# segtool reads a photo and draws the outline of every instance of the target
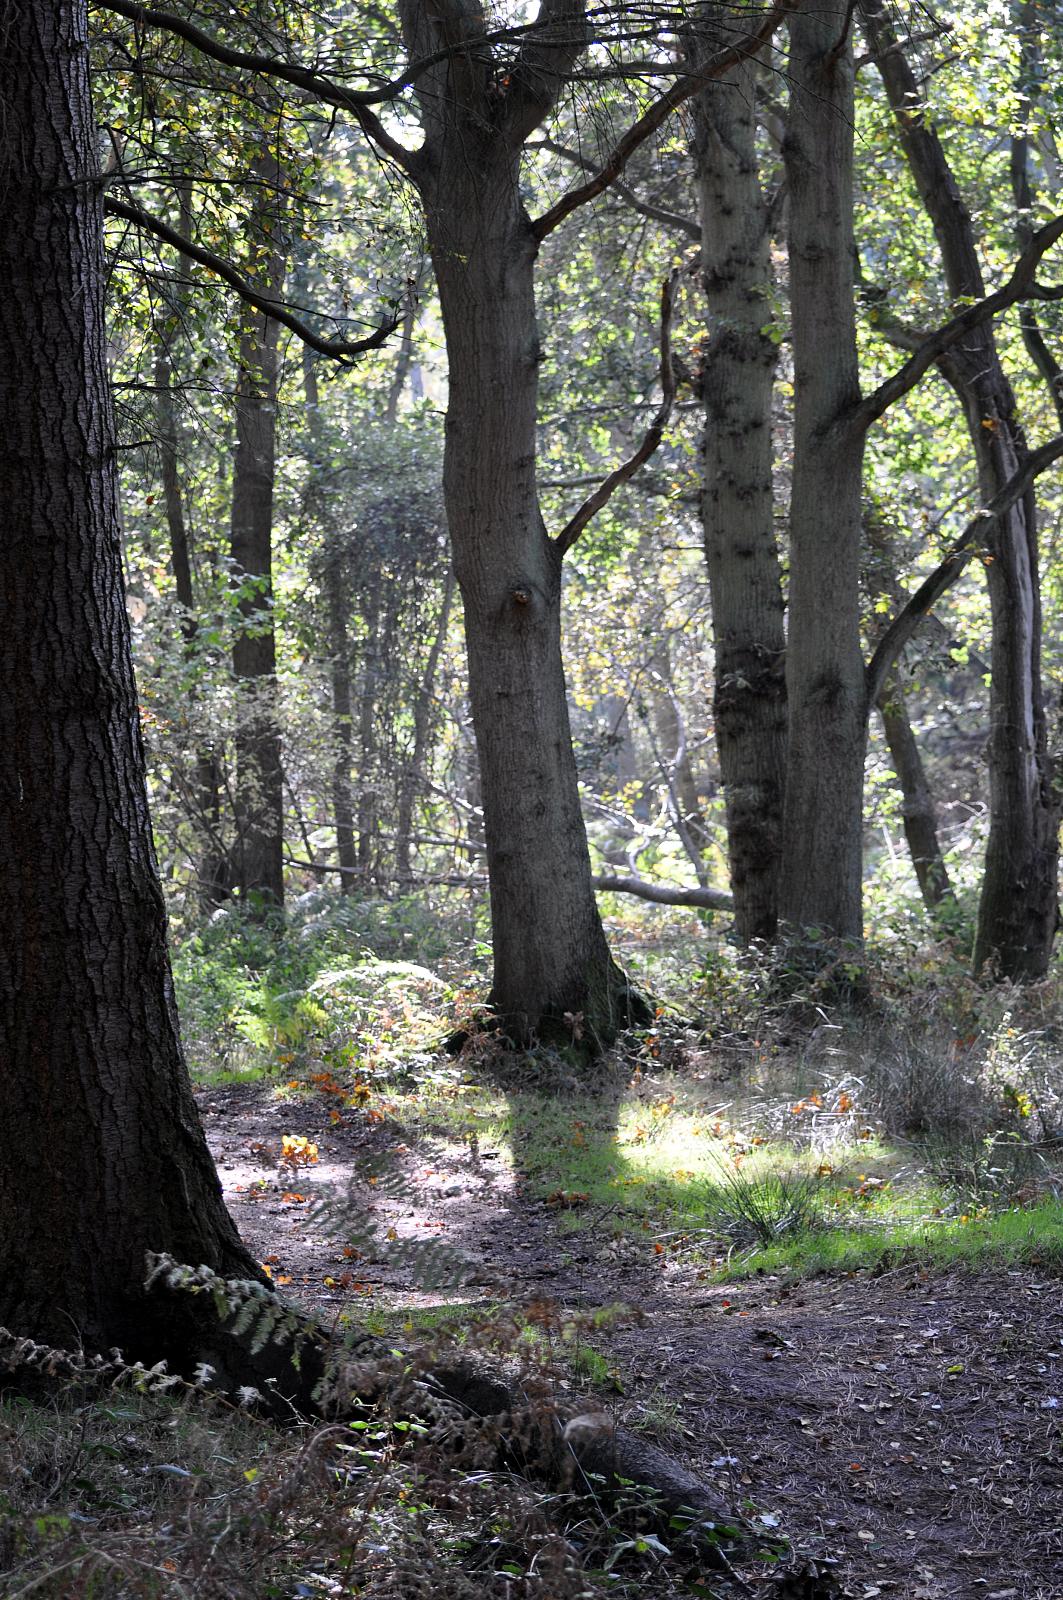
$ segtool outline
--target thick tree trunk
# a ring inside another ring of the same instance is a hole
[[[862,939],[862,811],[867,702],[860,636],[860,571],[863,432],[843,421],[859,400],[852,279],[853,65],[846,0],[827,0],[799,13],[790,20],[792,105],[784,149],[790,197],[790,264],[795,396],[787,678],[789,730],[779,916],[789,936],[803,942],[813,932],[850,942]]]
[[[987,573],[992,626],[989,759],[990,821],[974,958],[976,971],[989,964],[1007,979],[1037,978],[1047,971],[1057,924],[1060,797],[1048,745],[1040,668],[1041,626],[1035,492],[1032,486],[1011,509],[986,525]],[[936,132],[925,113],[921,92],[888,17],[875,0],[862,6],[869,42],[897,121],[904,151],[939,244],[947,287],[952,298],[981,298],[985,292],[973,225]],[[983,504],[1021,467],[1028,451],[1009,381],[1001,365],[991,322],[974,329],[942,359],[939,366],[961,400],[975,455]]]
[[[242,307],[235,414],[236,432],[231,515],[231,554],[234,576],[244,590],[238,608],[249,626],[237,636],[233,649],[233,668],[241,689],[236,744],[236,884],[242,897],[260,908],[283,905],[283,773],[277,703],[276,655],[272,581],[272,536],[278,367],[278,323],[246,306]],[[284,261],[278,252],[270,252],[259,278],[278,297],[283,285]],[[264,183],[278,181],[276,163],[262,162],[260,175]],[[273,215],[267,201],[262,203],[265,216]]]
[[[490,886],[494,958],[492,1005],[506,1034],[521,1042],[547,1037],[598,1046],[609,1041],[632,1012],[632,993],[610,955],[595,902],[571,736],[560,645],[561,553],[544,528],[536,491],[537,374],[540,355],[533,289],[537,242],[520,197],[519,172],[522,141],[546,113],[582,40],[578,6],[560,25],[564,43],[547,44],[518,72],[496,81],[489,57],[457,46],[485,26],[480,8],[452,1],[430,11],[410,2],[401,9],[411,56],[451,47],[450,58],[418,79],[427,138],[413,168],[423,202],[446,335],[449,371],[444,490],[456,577],[464,602],[471,707],[479,758]]]
[[[560,642],[561,559],[541,520],[535,484],[536,402],[538,351],[533,285],[536,246],[517,193],[515,159],[507,151],[478,170],[456,147],[430,197],[429,234],[446,329],[450,382],[444,484],[455,571],[463,598],[472,713],[479,757],[491,898],[494,963],[492,1003],[505,1030],[517,1041],[577,1028],[603,1040],[611,1039],[622,1019],[625,985],[609,954],[595,902],[572,745]]]
[[[164,1305],[155,1312],[142,1292],[145,1251],[158,1248],[244,1276],[257,1273],[228,1218],[193,1102],[180,1050],[161,896],[152,844],[121,567],[113,422],[105,368],[101,187],[88,89],[87,24],[83,5],[7,0],[2,9],[0,188],[5,220],[0,243],[5,288],[0,301],[0,464],[6,519],[0,550],[0,750],[0,1043],[5,1063],[0,1090],[0,1323],[41,1339],[162,1355],[173,1347],[178,1322]]]
[[[755,99],[759,66],[751,60],[693,100],[693,151],[702,227],[701,259],[709,337],[703,360],[700,390],[704,405],[702,519],[712,607],[715,661],[715,732],[724,793],[736,931],[743,941],[775,937],[787,737],[782,578],[774,524],[771,419],[777,347],[769,335],[772,318],[769,208],[759,180]],[[695,46],[699,54],[710,53],[716,41],[711,32]],[[708,23],[719,22],[724,8],[713,7]]]

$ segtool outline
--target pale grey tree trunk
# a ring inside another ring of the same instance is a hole
[[[794,454],[790,531],[789,633],[787,658],[788,748],[779,913],[783,932],[802,941],[816,931],[834,941],[862,940],[862,801],[868,706],[860,634],[861,485],[864,431],[844,422],[860,401],[853,301],[853,62],[846,0],[825,0],[790,19],[791,108],[784,149],[789,193],[789,242],[794,370]]]
[[[760,183],[755,89],[762,68],[752,59],[694,98],[692,148],[702,230],[701,261],[708,339],[702,361],[700,392],[706,410],[702,447],[702,518],[711,600],[715,662],[714,719],[725,806],[736,932],[744,940],[773,938],[776,930],[786,753],[785,643],[781,570],[774,524],[771,418],[777,351],[772,326],[769,202]],[[701,18],[704,31],[688,46],[696,61],[719,47],[721,28],[732,8],[712,5]]]

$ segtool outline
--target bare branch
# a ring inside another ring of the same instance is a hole
[[[701,227],[698,221],[649,202],[642,201],[632,188],[618,178],[614,180],[610,186],[612,192],[634,211],[677,231],[700,243],[701,237]],[[589,173],[597,173],[597,167],[591,159],[552,139],[544,138],[525,146],[530,150],[544,150],[559,156]]]
[[[675,292],[679,271],[677,267],[663,282],[661,291],[660,336],[660,377],[662,400],[638,447],[630,457],[606,477],[595,491],[585,499],[573,516],[553,542],[562,557],[566,554],[592,519],[607,503],[617,489],[632,477],[638,469],[659,447],[672,410],[676,388],[676,382],[671,350],[671,329]]]
[[[732,896],[723,891],[707,888],[692,888],[684,889],[654,884],[633,876],[606,876],[598,875],[592,877],[592,885],[598,891],[630,894],[655,903],[729,911],[733,910]]]
[[[381,346],[398,325],[398,318],[392,318],[364,339],[353,341],[326,338],[318,334],[277,300],[261,292],[237,269],[222,257],[180,234],[159,219],[130,203],[107,195],[104,201],[105,211],[153,235],[218,276],[248,304],[289,329],[311,348],[326,356],[343,361]]]
[[[1047,250],[1063,236],[1063,215],[1054,219],[1035,233],[1021,255],[1009,279],[1000,289],[969,306],[929,335],[914,354],[895,373],[839,420],[841,428],[865,431],[886,412],[889,407],[913,389],[931,367],[970,330],[1023,299],[1051,297],[1055,292],[1042,289],[1035,282],[1036,270]]]
[[[883,634],[866,668],[866,684],[869,705],[877,703],[892,667],[926,615],[941,596],[958,578],[983,545],[986,524],[1007,512],[1046,468],[1063,455],[1063,437],[1061,433],[1030,454],[1020,469],[970,522],[947,556],[911,596]]]
[[[696,72],[682,75],[625,132],[597,172],[585,183],[571,190],[531,225],[537,239],[542,240],[574,211],[606,190],[623,171],[630,157],[667,119],[674,110],[732,67],[757,54],[771,38],[787,14],[794,9],[796,0],[774,0],[757,30],[743,37],[735,44],[714,54]]]

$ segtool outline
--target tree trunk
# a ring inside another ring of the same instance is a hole
[[[87,20],[82,5],[6,0],[0,61],[0,191],[6,220],[0,241],[5,290],[0,300],[0,466],[7,522],[0,548],[0,668],[5,688],[0,700],[0,1036],[5,1064],[0,1091],[0,1323],[39,1339],[105,1348],[116,1342],[154,1359],[173,1349],[178,1319],[143,1296],[145,1251],[160,1249],[243,1276],[258,1274],[231,1225],[197,1117],[180,1049],[162,901],[153,849],[121,566],[113,419],[106,379],[101,187],[88,87]]]
[[[235,416],[236,433],[231,514],[231,554],[234,576],[243,589],[238,609],[248,625],[233,646],[233,668],[241,689],[236,740],[236,884],[243,899],[260,908],[283,905],[283,775],[277,701],[276,657],[272,581],[272,532],[278,368],[278,323],[244,304],[241,313]],[[259,278],[272,295],[281,295],[285,262],[278,250],[269,251]],[[276,162],[262,161],[256,169],[264,184],[277,183]],[[259,218],[273,216],[268,199],[258,209]]]
[[[920,751],[911,726],[898,667],[890,675],[876,703],[883,722],[883,730],[902,797],[902,819],[906,839],[924,904],[933,916],[944,904],[955,908],[955,898],[941,850],[937,829],[937,810]],[[872,606],[881,596],[888,603],[887,615],[899,612],[905,598],[894,568],[889,532],[878,520],[869,518],[865,523],[869,541],[868,590]]]
[[[174,398],[174,349],[177,331],[185,306],[185,294],[174,291],[173,305],[165,304],[155,367],[156,415],[160,471],[176,597],[182,609],[181,628],[188,654],[192,656],[198,629],[191,552],[180,471],[178,418]],[[200,904],[207,913],[217,907],[230,891],[230,869],[222,837],[221,775],[217,757],[208,746],[195,751],[189,785],[192,825],[200,837],[196,866]],[[190,233],[190,197],[182,190],[182,233]]]
[[[779,914],[789,936],[805,943],[810,932],[849,942],[862,940],[862,811],[867,702],[860,636],[860,573],[863,431],[843,423],[860,399],[853,304],[853,65],[846,0],[827,0],[790,21],[792,103],[784,150],[790,197],[790,264],[795,396],[787,678],[789,729]]]
[[[955,898],[938,840],[936,804],[927,778],[919,747],[912,730],[903,691],[894,673],[877,702],[882,719],[884,733],[902,796],[902,818],[906,840],[925,906],[933,915],[945,904],[955,906]]]
[[[751,60],[694,98],[692,146],[702,228],[701,263],[709,337],[702,364],[700,392],[704,404],[702,518],[711,599],[715,661],[714,720],[725,804],[736,932],[743,941],[775,937],[787,736],[782,578],[774,524],[771,418],[777,345],[770,336],[772,323],[769,207],[759,180],[755,99],[760,67]],[[695,44],[696,58],[711,52],[719,39],[710,32]],[[718,27],[731,10],[713,6],[711,19]]]
[[[359,698],[358,734],[359,740],[359,779],[357,809],[357,839],[356,866],[363,883],[369,883],[373,876],[379,799],[380,766],[377,735],[377,706],[381,668],[381,622],[383,577],[379,571],[379,557],[377,569],[368,573],[363,588],[363,613],[366,631],[362,652],[362,680]]]
[[[351,604],[350,585],[345,582],[345,564],[338,544],[335,523],[328,511],[328,498],[319,481],[324,465],[324,444],[315,356],[306,348],[303,361],[304,389],[311,458],[308,500],[318,519],[320,535],[325,545],[320,571],[328,624],[329,670],[334,747],[331,776],[331,794],[341,893],[352,894],[356,887],[356,863],[352,777],[353,747],[352,703],[348,617]]]
[[[610,1041],[632,1010],[632,993],[610,955],[595,902],[572,743],[560,644],[561,554],[544,527],[536,490],[537,375],[540,357],[534,291],[537,242],[519,194],[520,152],[525,137],[548,111],[560,81],[560,63],[497,83],[487,54],[454,49],[449,58],[417,80],[428,138],[415,164],[445,329],[450,373],[443,484],[456,576],[463,598],[471,707],[480,765],[491,902],[494,968],[491,1004],[504,1031],[515,1041],[580,1039],[593,1048]],[[432,12],[409,1],[402,9],[410,54],[414,59],[483,29],[480,10],[451,0]],[[578,16],[564,30],[569,43],[555,52],[569,64],[580,49]]]
[[[412,879],[411,852],[413,812],[424,778],[430,740],[436,719],[433,714],[436,675],[448,632],[454,587],[453,572],[448,567],[436,630],[413,708],[413,741],[409,759],[401,774],[397,814],[395,853],[396,874],[401,883]]]
[[[1058,870],[1060,798],[1048,745],[1040,668],[1041,628],[1035,493],[1033,486],[1010,510],[986,525],[987,573],[992,625],[989,755],[990,821],[974,958],[975,970],[990,965],[1006,979],[1037,978],[1046,973],[1058,920]],[[869,43],[897,121],[905,156],[935,231],[950,296],[979,299],[985,292],[973,225],[938,136],[925,113],[922,94],[889,20],[876,0],[862,6]],[[975,455],[983,504],[1021,467],[1028,450],[1010,385],[999,358],[991,322],[972,329],[938,364],[961,401]]]

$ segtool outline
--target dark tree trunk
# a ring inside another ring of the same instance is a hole
[[[560,643],[561,553],[544,528],[536,488],[537,377],[540,357],[534,291],[537,242],[520,197],[519,172],[522,142],[546,113],[581,44],[578,13],[564,23],[565,44],[547,52],[539,69],[513,73],[498,84],[488,55],[458,49],[462,37],[478,37],[485,23],[479,8],[451,0],[432,11],[409,2],[402,8],[408,48],[414,58],[451,44],[456,53],[418,80],[427,138],[413,168],[424,206],[447,341],[449,388],[443,488],[456,576],[463,597],[471,705],[481,775],[494,953],[493,1007],[508,1036],[522,1042],[546,1036],[605,1044],[629,1015],[632,994],[609,952],[595,902],[571,737]]]
[[[1047,970],[1058,919],[1058,870],[1060,798],[1048,745],[1040,668],[1041,630],[1035,491],[1033,487],[1007,511],[986,526],[987,575],[992,625],[989,760],[990,821],[974,958],[976,971],[989,964],[1004,978],[1040,978]],[[892,107],[906,157],[937,237],[950,296],[980,299],[985,291],[972,222],[938,136],[924,110],[922,94],[888,17],[875,0],[862,6],[869,42]],[[983,504],[996,494],[1021,466],[1028,453],[1011,386],[1001,364],[991,323],[985,322],[950,349],[939,365],[961,401],[975,455]]]
[[[0,551],[0,749],[0,1037],[5,1065],[0,1088],[0,1323],[39,1339],[163,1355],[175,1345],[177,1320],[154,1313],[142,1291],[145,1252],[151,1248],[242,1275],[257,1274],[227,1215],[192,1099],[179,1043],[162,902],[151,836],[121,565],[113,423],[105,369],[101,186],[88,89],[87,25],[83,5],[5,0],[0,61],[0,192],[6,220],[0,241],[5,286],[0,302],[0,464],[6,520]]]
[[[245,305],[242,310],[235,414],[236,430],[231,519],[231,554],[234,576],[244,589],[239,610],[249,625],[235,640],[232,665],[241,689],[236,742],[236,886],[250,904],[260,907],[283,906],[283,774],[277,702],[276,656],[272,582],[272,536],[278,365],[278,324]],[[280,254],[271,252],[260,280],[277,296],[283,286],[284,264]],[[262,181],[277,181],[276,163],[262,163]]]
[[[704,405],[702,518],[711,598],[715,661],[714,720],[725,804],[736,933],[744,940],[773,938],[776,930],[787,734],[782,578],[774,524],[771,418],[777,346],[770,336],[772,319],[769,205],[760,184],[755,104],[759,66],[751,60],[697,96],[693,103],[693,150],[702,226],[701,262],[709,336],[703,359],[700,390]],[[693,47],[699,58],[720,42],[711,31]],[[731,9],[713,6],[709,24],[724,21]]]
[[[853,57],[846,35],[851,17],[844,0],[828,0],[798,13],[790,21],[792,104],[784,148],[790,200],[790,265],[795,397],[787,674],[789,729],[779,916],[789,935],[803,941],[813,931],[849,942],[862,940],[862,813],[867,701],[860,635],[860,574],[863,431],[844,422],[860,400],[853,300]]]

